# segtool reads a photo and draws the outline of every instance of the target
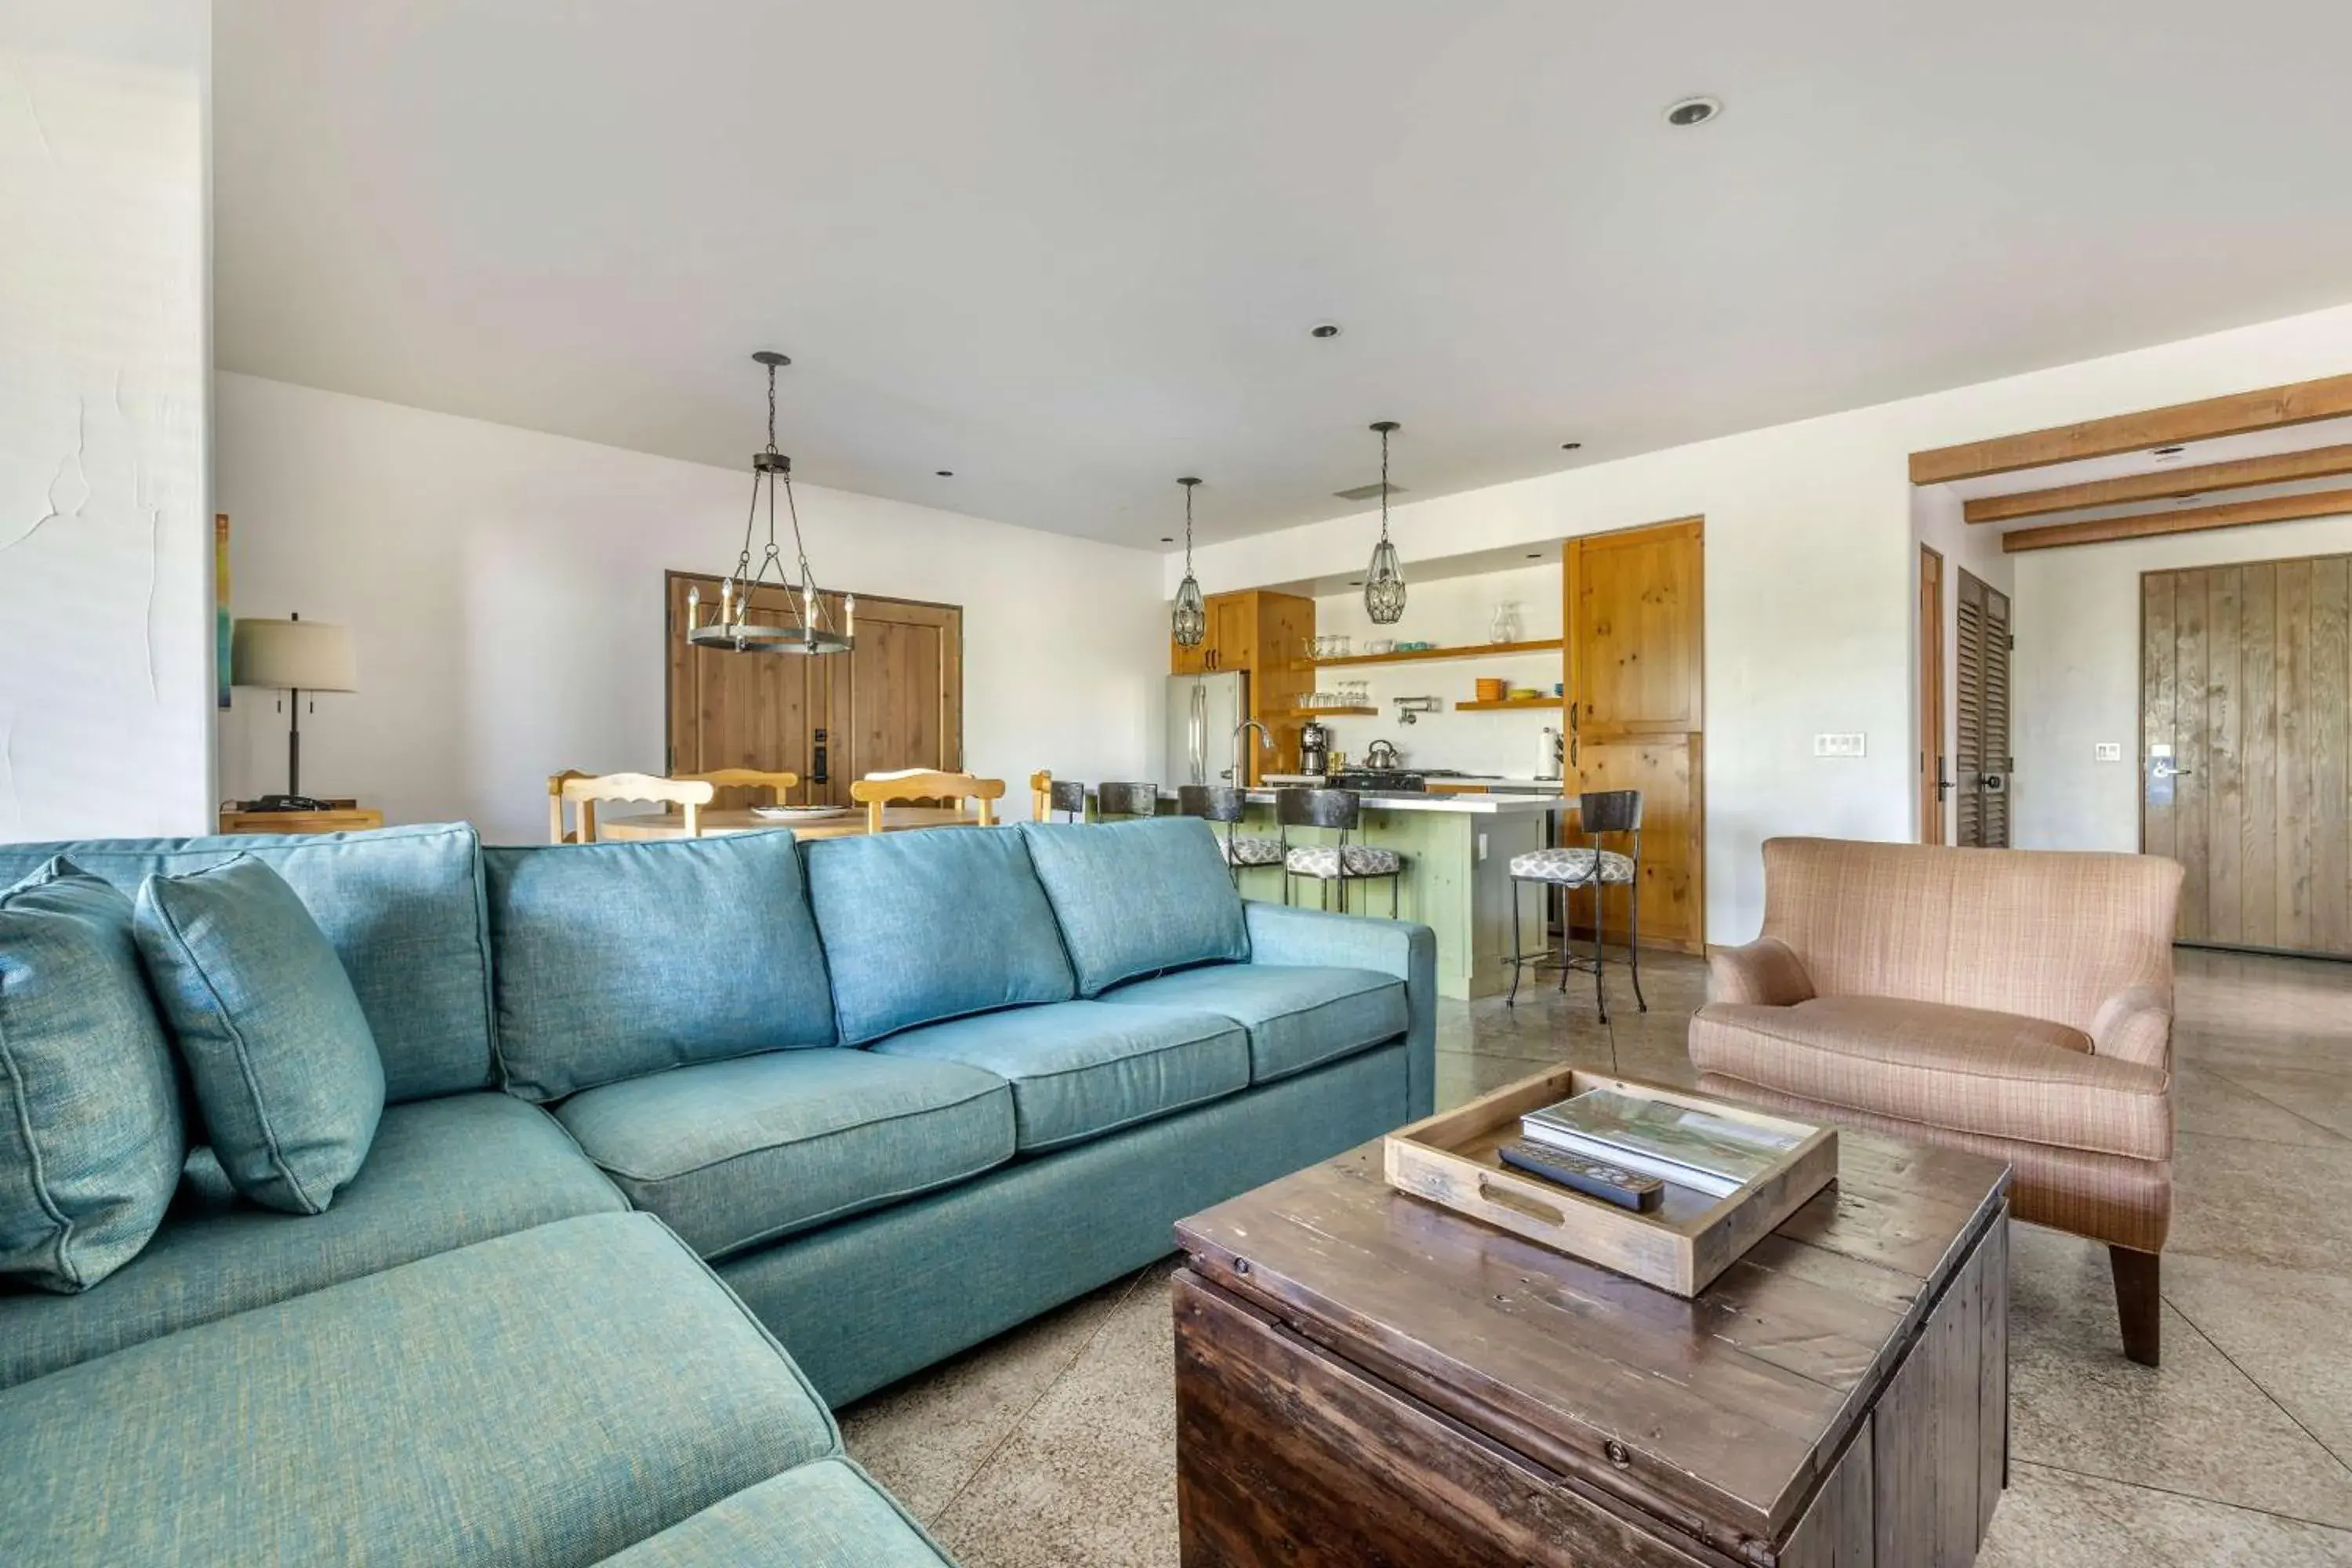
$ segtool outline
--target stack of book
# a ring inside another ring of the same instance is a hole
[[[1595,1089],[1522,1115],[1521,1136],[1528,1142],[1720,1198],[1728,1196],[1764,1173],[1807,1135],[1802,1131],[1780,1131],[1737,1121],[1668,1100],[1639,1097],[1607,1089]]]

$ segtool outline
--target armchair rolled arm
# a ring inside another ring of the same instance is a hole
[[[2090,1031],[2095,1055],[2110,1056],[2147,1067],[2168,1069],[2174,1002],[2169,986],[2152,980],[2130,985],[2108,996],[2097,1010]]]
[[[1389,973],[1404,982],[1408,1012],[1408,1116],[1414,1120],[1432,1114],[1434,1098],[1435,1008],[1435,950],[1433,931],[1420,923],[1329,912],[1248,900],[1244,906],[1253,963],[1348,967]]]
[[[1717,951],[1709,955],[1709,1001],[1713,1003],[1786,1006],[1814,998],[1816,992],[1800,957],[1783,940],[1765,935],[1743,946]]]

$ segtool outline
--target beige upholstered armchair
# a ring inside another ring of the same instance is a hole
[[[2158,1257],[2169,1225],[2173,1131],[2170,1063],[2173,931],[2182,869],[2169,859],[2119,854],[2021,852],[1784,837],[1765,844],[1766,914],[1759,940],[1712,957],[1709,1003],[1693,1018],[1688,1045],[1704,1089],[1780,1110],[1946,1143],[2010,1162],[2015,1215],[2108,1244],[2126,1354],[2151,1366],[2159,1359]]]

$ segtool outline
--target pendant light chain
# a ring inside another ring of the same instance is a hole
[[[790,458],[777,448],[777,369],[790,362],[781,354],[763,353],[753,357],[767,369],[767,441],[753,461],[754,481],[742,546],[733,575],[724,580],[717,618],[707,624],[699,619],[698,594],[688,590],[687,640],[697,646],[747,651],[775,651],[816,654],[847,651],[853,644],[855,600],[845,595],[842,623],[837,632],[815,581],[798,516]],[[798,599],[778,624],[754,624],[751,602],[754,590],[769,579],[772,569],[774,584],[790,600]],[[781,482],[794,544],[797,584],[783,564],[776,531],[775,499]],[[755,567],[752,552],[765,489],[767,539]]]

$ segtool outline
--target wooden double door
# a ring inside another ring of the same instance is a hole
[[[795,804],[850,804],[847,784],[870,773],[913,768],[959,772],[962,765],[961,619],[960,607],[857,595],[854,648],[845,655],[807,657],[698,648],[685,639],[686,595],[698,589],[706,617],[719,594],[718,578],[674,572],[666,578],[668,772],[700,773],[731,766],[789,771],[801,776]],[[782,591],[762,587],[753,595],[754,615],[797,618]],[[839,595],[823,595],[836,626],[844,614]]]
[[[1696,518],[1648,527],[1571,539],[1566,546],[1564,626],[1567,629],[1567,775],[1575,792],[1636,789],[1644,795],[1639,912],[1643,945],[1704,951],[1704,524]],[[1604,924],[1613,938],[1626,932],[1631,916],[1629,889],[1612,886],[1604,892]],[[1586,893],[1570,898],[1570,922],[1585,921]]]
[[[2185,870],[2179,935],[2183,942],[2352,957],[2352,775],[2347,756],[2352,710],[2352,556],[2336,555],[2151,573],[2142,576],[2141,789],[2143,849],[2179,859]]]

